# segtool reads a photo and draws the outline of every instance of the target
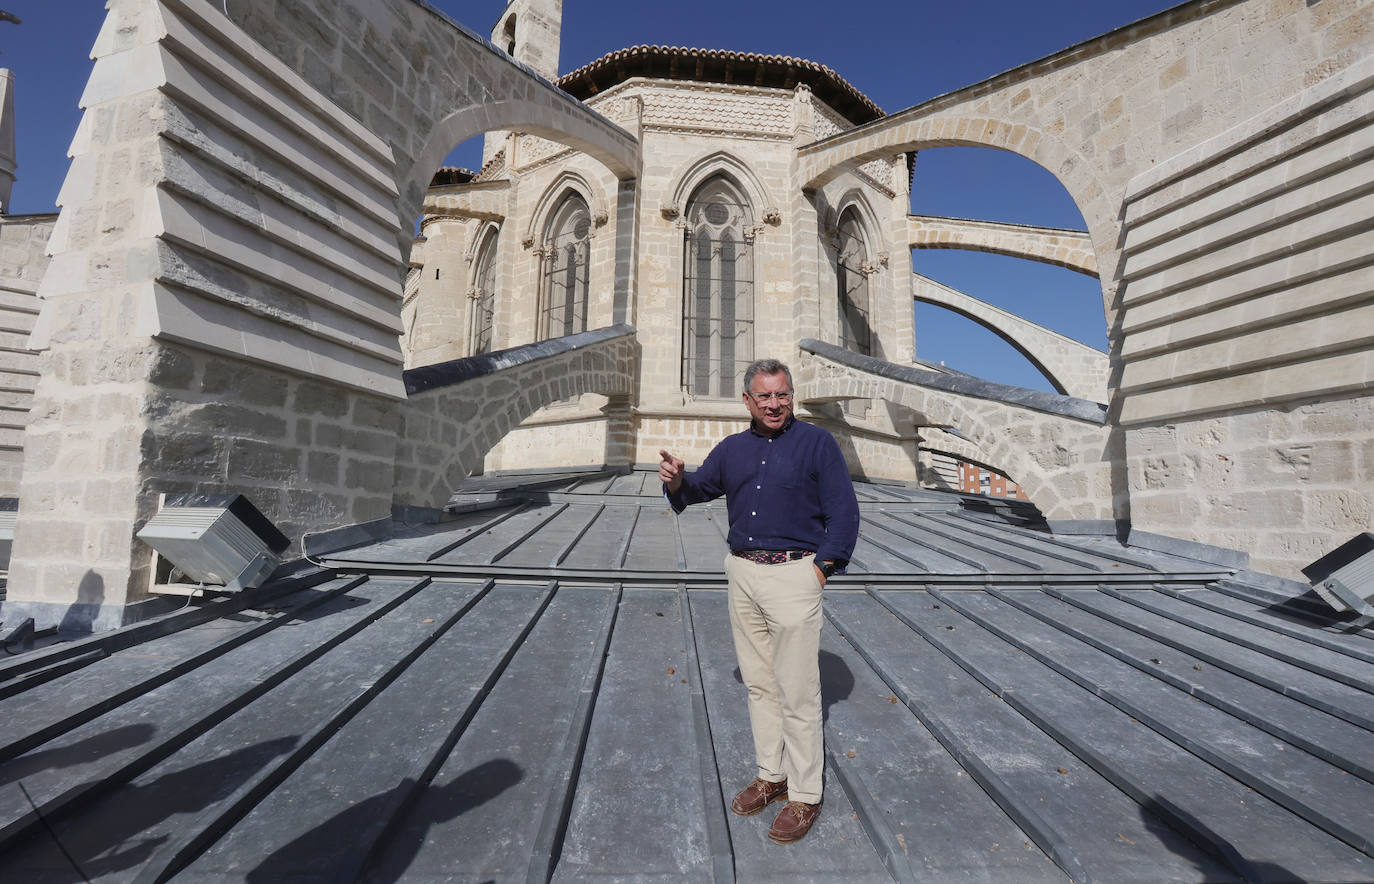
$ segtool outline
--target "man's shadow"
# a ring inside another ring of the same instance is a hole
[[[823,721],[828,721],[831,707],[837,702],[847,699],[854,689],[855,680],[852,672],[842,658],[822,649],[819,653],[819,660],[823,713]],[[739,667],[734,667],[733,676],[737,683],[743,684]]]
[[[68,638],[80,637],[92,633],[104,599],[105,593],[103,578],[93,570],[87,570],[78,584],[76,600],[70,605],[59,623],[58,635]]]
[[[80,764],[89,764],[100,758],[135,748],[151,740],[156,733],[156,728],[147,722],[122,726],[68,743],[32,751],[0,766],[0,785],[35,776],[46,771],[61,769]]]
[[[411,796],[415,781],[407,778],[393,788],[351,806],[268,855],[245,879],[250,882],[275,882],[300,879],[335,880],[387,879],[404,875],[426,841],[431,825],[451,820],[491,800],[523,779],[523,770],[510,759],[495,759],[471,768],[444,786],[427,788],[417,796]],[[371,851],[361,851],[372,843]]]
[[[0,855],[0,870],[31,862],[41,855],[51,855],[57,846],[71,869],[55,869],[44,880],[56,884],[69,881],[88,881],[143,866],[174,834],[175,818],[193,817],[209,806],[228,797],[244,781],[295,745],[295,737],[283,737],[240,748],[218,758],[208,759],[183,769],[169,772],[146,784],[130,783],[97,799],[89,811],[84,811],[58,823],[47,835],[22,841]],[[135,729],[119,734],[118,740],[137,739],[141,734]]]

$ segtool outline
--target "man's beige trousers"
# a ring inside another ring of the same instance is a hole
[[[819,804],[823,786],[823,730],[818,655],[822,621],[821,584],[812,557],[776,564],[759,564],[728,554],[725,561],[730,617],[741,677],[748,691],[748,705],[760,778],[771,782],[788,779],[789,800]]]

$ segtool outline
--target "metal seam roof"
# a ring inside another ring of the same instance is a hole
[[[811,836],[786,850],[766,842],[767,819],[730,816],[724,800],[751,775],[751,740],[724,607],[720,508],[667,517],[648,474],[480,479],[459,495],[492,505],[436,526],[412,525],[264,588],[123,629],[0,661],[0,867],[17,880],[577,880],[604,876],[680,880],[932,880],[1031,881],[1374,880],[1374,636],[1280,581],[1097,538],[1058,538],[1031,527],[961,512],[958,496],[864,486],[865,567],[827,588],[821,658],[827,751],[825,809]],[[941,573],[911,564],[963,544]]]

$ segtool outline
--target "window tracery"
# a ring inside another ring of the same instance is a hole
[[[579,194],[569,193],[554,213],[548,227],[542,259],[543,266],[539,328],[539,339],[559,337],[587,330],[589,294],[589,273],[592,220],[587,204]]]
[[[754,292],[753,287],[753,213],[743,193],[726,177],[718,174],[704,182],[689,198],[683,219],[685,223],[682,384],[692,396],[729,398],[742,388],[743,371],[753,359]]]
[[[494,227],[487,230],[480,244],[473,266],[473,285],[469,295],[471,302],[470,355],[491,352],[493,342],[494,313],[495,309],[498,231]]]

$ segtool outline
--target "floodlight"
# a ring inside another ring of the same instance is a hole
[[[289,546],[289,540],[241,494],[178,494],[167,497],[158,512],[136,535],[170,561],[190,579],[205,584],[220,585],[231,591],[258,585],[280,563],[279,554]]]
[[[15,531],[17,524],[18,498],[0,498],[0,574],[8,571]]]
[[[1369,603],[1374,597],[1374,533],[1364,532],[1302,569],[1303,574],[1308,577],[1314,590],[1336,611],[1352,611],[1366,617],[1374,617],[1374,608]]]

